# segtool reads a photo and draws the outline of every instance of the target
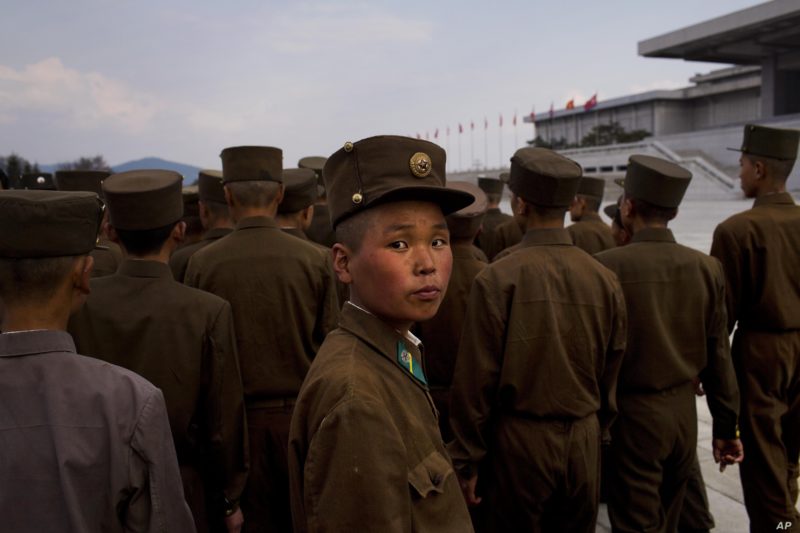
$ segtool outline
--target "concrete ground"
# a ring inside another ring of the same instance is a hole
[[[729,467],[721,474],[713,459],[711,444],[712,423],[705,397],[697,398],[698,424],[698,441],[697,452],[708,495],[710,509],[716,524],[715,531],[726,533],[747,533],[749,529],[749,520],[743,502],[742,488],[740,483],[738,466]],[[611,532],[606,505],[601,504],[596,532]]]

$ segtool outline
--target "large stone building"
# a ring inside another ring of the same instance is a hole
[[[618,123],[627,131],[644,130],[651,136],[637,143],[570,149],[563,152],[581,163],[587,173],[613,178],[624,173],[628,156],[633,153],[649,153],[671,159],[690,168],[700,180],[695,180],[690,191],[696,196],[738,195],[738,154],[726,148],[738,146],[741,140],[742,125],[749,122],[800,129],[800,3],[796,0],[774,0],[639,42],[638,54],[647,57],[723,63],[726,67],[690,78],[691,85],[676,90],[659,90],[602,101],[587,112],[578,101],[575,109],[536,115],[537,135],[546,141],[576,145],[598,125]],[[800,168],[795,168],[789,182],[789,189],[800,189]]]

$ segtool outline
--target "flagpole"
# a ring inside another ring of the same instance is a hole
[[[459,130],[458,143],[458,148],[459,166],[458,170],[461,171],[463,170],[462,159],[462,144],[461,140],[462,136],[462,132],[460,131]]]
[[[498,168],[502,166],[502,154],[503,150],[502,145],[503,145],[502,140],[503,135],[502,124],[502,115],[499,130],[499,152],[498,156],[499,160],[499,166]]]
[[[469,168],[472,169],[475,160],[474,157],[474,122],[471,121],[470,125],[471,145],[471,151],[470,153],[471,159],[469,163]]]
[[[484,170],[488,169],[488,120],[485,116],[484,127]]]

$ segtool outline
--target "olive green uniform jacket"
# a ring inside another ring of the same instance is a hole
[[[173,279],[168,265],[154,261],[126,259],[115,275],[91,280],[91,293],[82,309],[70,319],[69,328],[80,352],[129,369],[149,380],[163,391],[187,498],[200,530],[213,516],[206,518],[203,513],[212,505],[220,505],[223,495],[232,501],[238,500],[246,481],[248,458],[243,397],[230,304],[218,297],[184,286]],[[204,501],[204,484],[213,501]]]
[[[593,212],[584,214],[581,220],[567,227],[569,233],[574,244],[591,255],[598,253],[616,246],[610,226],[602,221],[598,213]]]
[[[753,531],[774,531],[777,523],[786,522],[800,523],[800,514],[795,508],[798,496],[797,480],[800,451],[800,209],[787,192],[756,198],[752,209],[730,217],[716,228],[710,253],[722,262],[727,279],[728,323],[729,332],[737,325],[733,343],[733,357],[742,396],[741,436],[746,457],[740,467],[746,505]]]
[[[727,439],[736,439],[739,397],[728,342],[724,275],[720,263],[707,255],[676,243],[671,230],[664,228],[646,228],[636,232],[629,245],[599,253],[595,258],[616,273],[624,293],[629,317],[627,347],[618,383],[619,418],[612,430],[612,456],[609,511],[613,526],[621,531],[670,531],[676,529],[684,493],[694,465],[697,434],[697,421],[693,380],[699,376],[704,386],[713,420],[713,437]]]
[[[497,255],[504,250],[520,243],[525,232],[526,220],[524,217],[515,217],[500,224],[494,229],[492,239],[492,248],[488,250],[483,249],[490,261],[494,260]]]
[[[435,316],[430,320],[417,324],[415,332],[425,345],[425,371],[431,393],[439,413],[440,428],[446,442],[453,437],[449,427],[450,386],[452,381],[466,309],[472,284],[475,278],[487,265],[487,261],[478,259],[475,252],[481,252],[472,245],[452,245],[453,261],[451,275],[445,296]]]
[[[451,426],[457,439],[449,446],[455,465],[464,478],[480,472],[479,483],[484,479],[484,505],[489,530],[529,531],[542,526],[549,514],[552,527],[594,531],[599,487],[599,458],[600,430],[607,430],[616,415],[616,382],[625,347],[626,321],[623,294],[614,274],[573,244],[566,229],[532,229],[527,232],[517,252],[489,265],[476,277],[471,292],[457,358],[451,396]],[[570,501],[578,510],[552,510],[547,505],[554,500]],[[557,480],[572,476],[567,485]]]
[[[4,531],[59,532],[82,532],[86,531],[183,533],[195,531],[192,517],[185,502],[163,397],[157,388],[133,372],[76,353],[72,338],[65,331],[39,330],[0,335],[0,425],[2,432],[0,443],[0,510]]]
[[[196,252],[190,260],[185,279],[186,284],[215,294],[230,302],[233,312],[246,401],[249,407],[257,405],[260,400],[296,396],[313,358],[326,335],[335,327],[338,313],[335,284],[328,263],[317,246],[281,231],[273,219],[265,217],[251,217],[239,222],[234,232]]]
[[[231,228],[215,228],[206,232],[199,241],[180,248],[173,253],[169,261],[169,265],[175,280],[182,282],[184,281],[185,275],[189,260],[194,253],[215,241],[227,235],[233,231]]]
[[[331,225],[329,209],[327,204],[315,204],[314,211],[311,224],[308,230],[307,234],[310,240],[329,248],[333,246],[336,242],[335,233]]]
[[[459,532],[472,532],[469,514],[437,426],[436,412],[421,370],[422,354],[412,337],[406,337],[376,317],[348,302],[343,308],[339,326],[325,341],[306,378],[293,414],[289,446],[292,515],[296,532]]]
[[[475,245],[486,253],[488,257],[489,252],[495,253],[497,246],[494,241],[494,231],[496,227],[503,223],[513,219],[511,215],[502,213],[499,208],[491,208],[486,211],[482,224],[482,228],[480,233],[475,240]]]

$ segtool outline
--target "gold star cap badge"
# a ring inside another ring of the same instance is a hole
[[[411,158],[409,163],[412,174],[418,178],[425,178],[432,172],[432,162],[430,156],[423,152],[416,152]]]

